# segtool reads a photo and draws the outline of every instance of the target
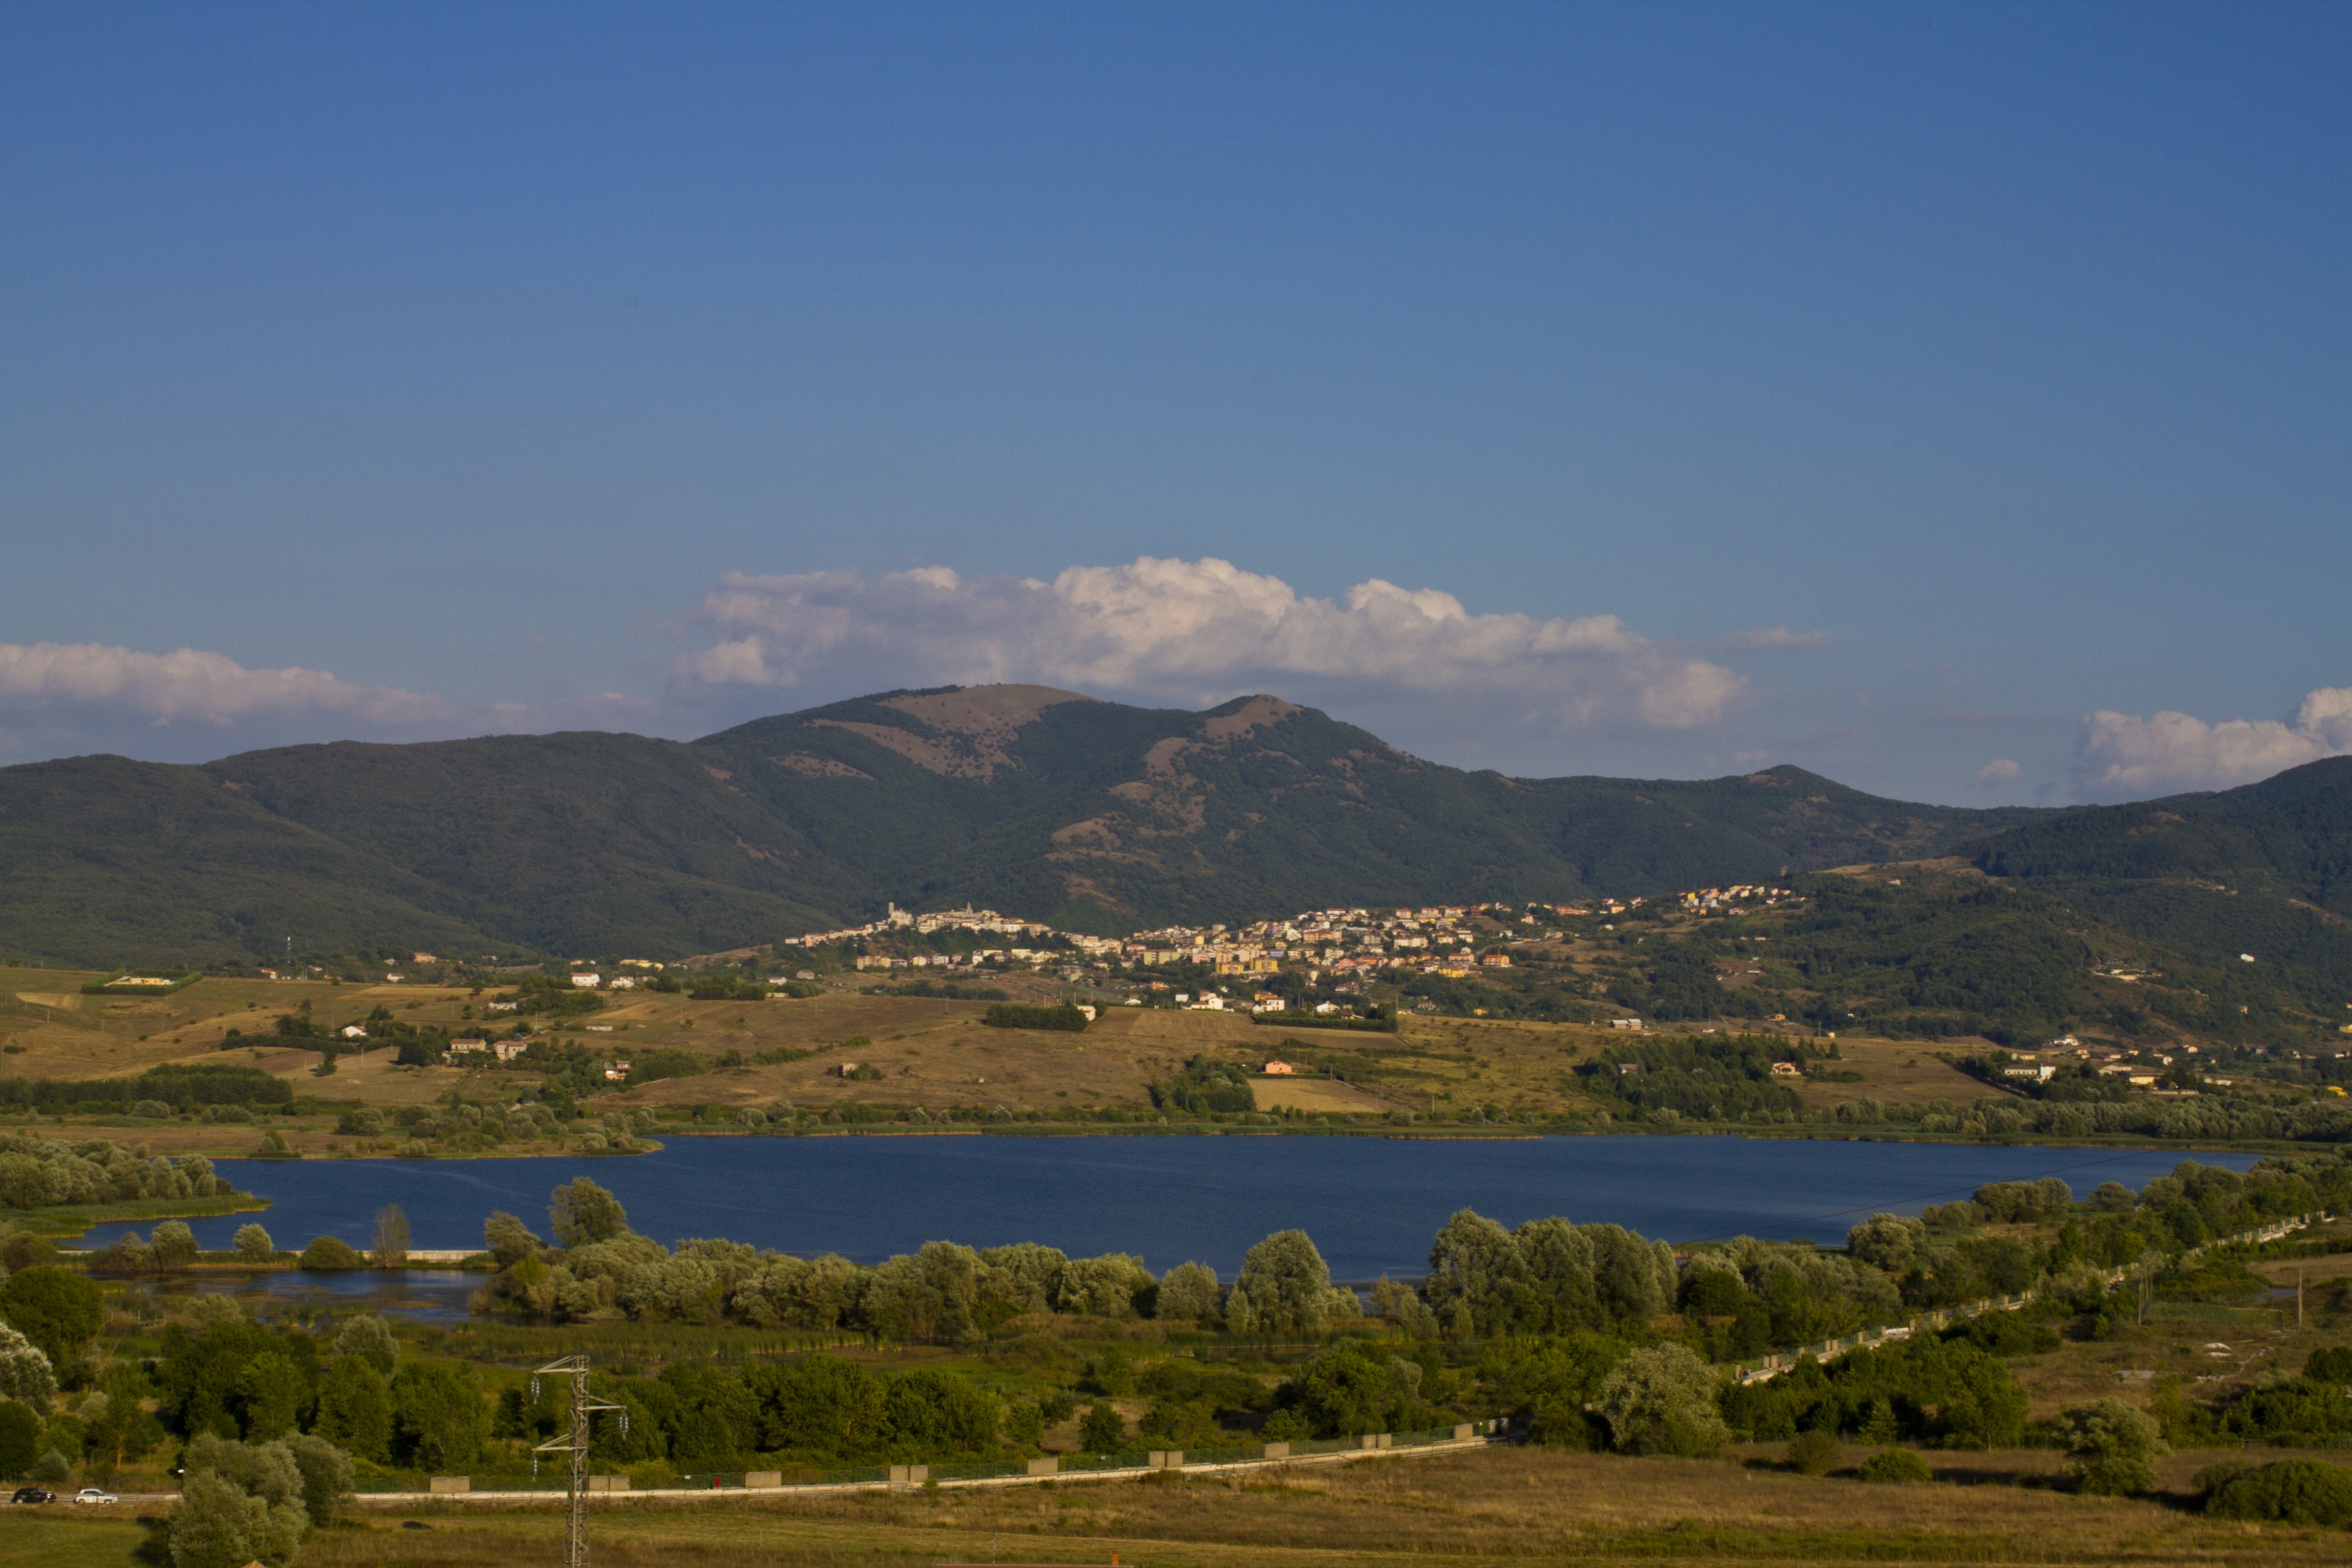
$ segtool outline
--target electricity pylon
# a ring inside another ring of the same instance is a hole
[[[627,1411],[624,1405],[591,1402],[588,1391],[589,1361],[585,1354],[561,1358],[535,1371],[530,1390],[535,1405],[540,1397],[540,1376],[550,1374],[567,1375],[572,1384],[570,1431],[567,1436],[537,1446],[533,1453],[564,1453],[569,1455],[568,1515],[566,1568],[588,1568],[587,1509],[587,1469],[593,1414],[602,1411],[619,1411],[622,1435],[627,1435]]]

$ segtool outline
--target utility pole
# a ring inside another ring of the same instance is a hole
[[[627,1434],[627,1412],[625,1406],[591,1402],[588,1391],[589,1361],[585,1354],[562,1358],[536,1371],[530,1387],[535,1404],[540,1394],[539,1377],[553,1373],[570,1378],[572,1384],[570,1429],[567,1436],[537,1446],[533,1453],[562,1453],[569,1454],[568,1521],[565,1568],[588,1568],[587,1509],[587,1468],[593,1413],[603,1411],[620,1411],[622,1434]]]

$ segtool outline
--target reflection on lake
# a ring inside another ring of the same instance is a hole
[[[400,1203],[419,1248],[478,1247],[487,1215],[505,1208],[544,1233],[549,1189],[583,1173],[618,1194],[635,1229],[666,1242],[713,1236],[801,1254],[833,1250],[869,1262],[942,1237],[981,1247],[1033,1239],[1079,1255],[1131,1251],[1156,1271],[1194,1258],[1232,1277],[1248,1247],[1276,1229],[1307,1229],[1341,1279],[1422,1273],[1431,1237],[1454,1209],[1468,1206],[1510,1225],[1548,1215],[1617,1223],[1652,1237],[1686,1242],[1740,1234],[1837,1243],[1856,1220],[1873,1211],[1914,1212],[1990,1182],[2061,1175],[2082,1195],[2108,1179],[2137,1187],[2183,1158],[2171,1152],[1681,1136],[1612,1135],[1472,1142],[1306,1137],[1105,1137],[672,1138],[661,1152],[635,1158],[439,1161],[219,1161],[221,1174],[274,1203],[268,1213],[192,1221],[202,1246],[225,1249],[237,1226],[258,1219],[286,1248],[327,1233],[364,1247],[378,1207]],[[2243,1171],[2253,1155],[2198,1154],[2198,1159]],[[351,1276],[295,1277],[337,1291]],[[451,1275],[448,1291],[462,1307],[466,1277]]]

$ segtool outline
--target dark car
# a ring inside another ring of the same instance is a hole
[[[37,1486],[26,1486],[17,1489],[13,1495],[12,1502],[19,1504],[55,1502],[56,1497],[54,1493]]]

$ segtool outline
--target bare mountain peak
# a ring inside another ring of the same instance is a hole
[[[1202,734],[1212,740],[1228,740],[1244,737],[1256,730],[1283,722],[1305,711],[1302,708],[1274,696],[1259,694],[1212,710],[1202,723]]]
[[[881,705],[907,713],[934,729],[969,735],[1008,734],[1038,719],[1048,708],[1069,702],[1093,702],[1098,700],[1083,694],[1038,685],[994,684],[897,696],[883,700]]]

